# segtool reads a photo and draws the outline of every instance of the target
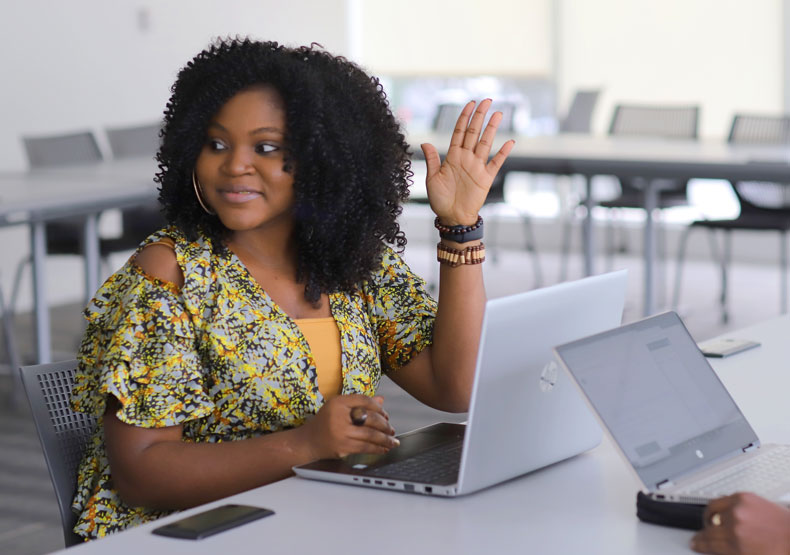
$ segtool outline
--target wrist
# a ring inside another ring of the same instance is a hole
[[[457,243],[468,243],[472,241],[478,241],[482,239],[483,235],[483,219],[478,215],[474,224],[470,225],[458,225],[448,226],[440,222],[438,215],[433,223],[439,232],[442,240],[453,241]]]
[[[465,243],[456,248],[450,246],[443,242],[437,243],[437,261],[441,264],[446,265],[453,268],[464,265],[478,265],[485,261],[485,248],[483,243],[478,241],[475,245],[469,246]]]

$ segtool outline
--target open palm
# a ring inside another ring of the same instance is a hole
[[[471,225],[475,222],[495,177],[514,145],[514,140],[507,141],[492,158],[488,160],[499,123],[503,114],[495,112],[480,135],[485,116],[491,105],[491,100],[487,99],[479,103],[475,111],[475,102],[471,101],[464,107],[457,121],[445,160],[441,162],[436,148],[428,143],[421,145],[426,161],[427,168],[426,187],[431,208],[444,225]]]

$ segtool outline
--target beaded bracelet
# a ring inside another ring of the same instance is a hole
[[[483,221],[482,217],[478,215],[476,223],[470,226],[456,225],[458,226],[447,226],[440,223],[438,216],[435,218],[434,225],[439,231],[441,238],[459,243],[463,243],[475,240],[483,239]]]
[[[456,267],[462,265],[470,265],[481,264],[485,259],[485,247],[483,243],[463,249],[457,249],[447,246],[440,242],[437,245],[437,260],[442,264],[448,265],[451,267]]]

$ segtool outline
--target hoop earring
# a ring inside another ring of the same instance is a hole
[[[207,214],[211,215],[215,215],[216,213],[210,209],[203,199],[202,188],[196,177],[194,170],[193,169],[192,178],[192,182],[196,197],[200,205]]]

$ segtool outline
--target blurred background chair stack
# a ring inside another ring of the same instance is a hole
[[[509,205],[505,197],[505,183],[507,176],[507,172],[504,168],[497,175],[486,198],[481,214],[486,221],[485,241],[487,253],[494,263],[497,259],[496,241],[499,219],[497,209],[507,206],[517,211],[523,225],[525,237],[525,248],[531,254],[534,280],[534,287],[539,287],[542,283],[542,273],[531,219],[528,213],[516,206]],[[464,105],[447,103],[438,105],[432,124],[432,132],[440,135],[445,134],[448,141]],[[496,111],[502,112],[503,116],[498,128],[498,139],[514,131],[514,121],[517,107],[514,103],[494,101],[488,113],[492,114]],[[428,197],[414,197],[409,201],[418,204],[428,204]],[[429,289],[435,289],[436,283],[435,273],[433,269],[428,283]],[[431,252],[432,262],[435,256]],[[433,230],[433,219],[430,225]]]
[[[728,272],[731,261],[732,231],[741,230],[778,232],[780,247],[779,255],[780,273],[781,312],[786,314],[788,302],[788,277],[787,240],[790,229],[790,183],[756,182],[731,182],[732,189],[740,206],[740,214],[733,219],[694,220],[682,233],[678,249],[673,306],[677,308],[680,297],[683,264],[689,234],[694,229],[707,229],[713,258],[719,264],[721,279],[720,306],[722,323],[727,323],[729,318],[728,305]],[[790,145],[790,116],[746,115],[736,114],[733,119],[728,139],[728,143],[742,145]],[[723,243],[721,249],[715,236],[717,231],[722,231]]]

